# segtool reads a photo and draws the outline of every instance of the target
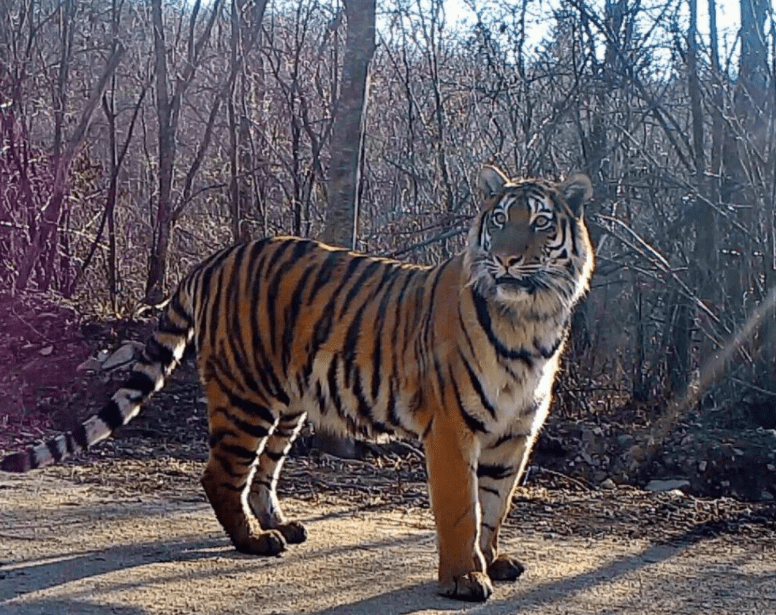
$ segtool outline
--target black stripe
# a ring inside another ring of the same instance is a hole
[[[250,299],[250,313],[253,317],[250,323],[252,348],[252,352],[249,353],[250,369],[253,374],[258,374],[264,391],[271,392],[269,378],[266,372],[261,366],[268,364],[269,360],[261,334],[261,330],[258,323],[259,314],[264,308],[259,308],[262,292],[261,286],[264,282],[265,276],[264,266],[268,260],[266,252],[259,256],[257,251],[256,258],[251,260],[252,269],[248,282],[248,291]]]
[[[578,243],[578,234],[579,232],[576,220],[567,222],[569,231],[571,236],[572,255],[579,256]]]
[[[209,305],[208,316],[205,327],[209,333],[209,344],[211,348],[215,349],[217,341],[218,327],[218,323],[224,315],[220,313],[221,307],[221,298],[224,291],[224,277],[227,273],[221,268],[215,272],[216,278],[215,292]]]
[[[118,405],[114,400],[110,400],[107,405],[102,408],[98,414],[99,418],[107,424],[111,431],[113,431],[124,424],[124,417]]]
[[[496,480],[502,480],[514,475],[517,473],[517,469],[499,464],[481,464],[478,465],[476,473],[479,478],[490,478]]]
[[[39,468],[40,464],[36,454],[35,453],[35,448],[29,449],[27,454],[28,460],[29,469],[34,469]]]
[[[293,244],[293,251],[284,262],[278,266],[269,282],[267,292],[267,306],[269,322],[273,328],[279,323],[277,319],[277,303],[280,286],[285,282],[287,273],[296,265],[300,258],[313,249],[317,245],[310,241],[304,241],[288,240],[271,258],[267,269],[269,273],[288,248]],[[270,338],[270,347],[272,355],[276,356],[278,343],[280,339],[280,327],[278,327]]]
[[[469,430],[473,432],[488,433],[487,429],[484,423],[468,412],[464,406],[463,401],[461,397],[460,390],[451,369],[449,369],[450,379],[452,383],[457,405],[462,416]]]
[[[453,259],[449,259],[434,269],[434,278],[430,292],[430,297],[428,305],[424,311],[424,322],[423,329],[424,337],[429,344],[426,348],[433,349],[433,329],[431,321],[434,314],[434,308],[436,299],[437,289],[446,268],[452,263]]]
[[[181,286],[173,295],[167,310],[163,316],[164,317],[170,318],[170,312],[173,312],[178,319],[184,321],[189,326],[191,326],[192,322],[191,316],[184,307],[180,299]]]
[[[508,442],[521,438],[527,438],[530,434],[515,433],[509,432],[499,437],[493,444],[487,447],[490,451],[491,450],[495,449]]]
[[[500,493],[496,488],[489,486],[479,485],[479,490],[484,491],[493,495],[500,497]]]
[[[467,327],[466,322],[463,318],[461,310],[461,304],[459,301],[458,306],[458,310],[459,328],[463,331],[464,335],[470,355],[472,356],[477,363],[480,372],[482,371],[477,354],[475,350],[473,342],[470,335]]]
[[[496,410],[489,400],[476,374],[464,356],[460,353],[460,358],[467,371],[472,386],[479,397],[482,406],[490,415],[494,419],[496,419]]]
[[[62,459],[62,455],[57,443],[58,437],[48,441],[46,445],[51,455],[56,462],[60,462]]]
[[[367,280],[376,274],[385,265],[380,261],[370,259],[357,279],[353,284],[347,294],[340,308],[339,318],[342,319],[347,310],[350,309],[352,303],[357,294],[363,291],[363,286]],[[368,259],[367,257],[359,256],[355,258],[362,262]]]
[[[353,279],[354,273],[366,257],[341,252],[337,252],[340,256],[337,263],[344,262],[346,258],[348,264],[346,270],[334,280],[334,288],[325,307],[321,312],[321,317],[313,324],[312,347],[308,355],[308,359],[303,370],[305,380],[309,379],[313,367],[313,363],[318,351],[327,341],[333,327],[336,303],[348,282]],[[322,268],[314,285],[325,284],[325,280],[321,280]],[[335,267],[331,262],[332,274]],[[331,259],[327,258],[327,264]]]
[[[311,288],[311,294],[309,299],[309,303],[313,303],[321,289],[327,284],[331,283],[340,284],[343,278],[331,279],[340,263],[343,262],[343,257],[347,254],[345,251],[335,250],[328,252],[326,257],[323,262],[319,267],[317,274]]]
[[[244,447],[236,444],[220,443],[218,448],[228,453],[232,456],[240,460],[238,463],[245,465],[250,465],[256,457],[256,451]]]
[[[160,318],[157,327],[158,332],[179,337],[185,337],[188,332],[188,326],[181,327],[181,326],[174,324],[167,313],[164,313]]]
[[[155,381],[147,374],[140,371],[132,371],[128,379],[124,384],[122,388],[140,393],[137,395],[131,395],[127,397],[134,402],[141,401],[147,398],[155,389]]]
[[[218,461],[224,472],[233,478],[238,479],[244,479],[246,473],[245,471],[235,472],[231,457],[216,453],[212,453],[212,457]],[[238,491],[242,492],[242,486]],[[244,481],[243,486],[244,488]]]
[[[305,409],[300,411],[292,412],[285,414],[281,417],[279,421],[279,425],[285,425],[296,426],[300,418],[306,413]]]
[[[325,415],[327,408],[327,402],[325,397],[323,393],[322,387],[320,381],[316,380],[315,385],[315,396],[319,411],[321,415]]]
[[[482,522],[482,524],[481,525],[492,532],[494,532],[496,528],[488,523]]]
[[[432,417],[429,421],[428,425],[425,427],[421,437],[421,440],[425,440],[425,439],[428,435],[432,427],[433,421],[433,415]]]
[[[240,281],[241,274],[245,269],[245,260],[253,256],[254,245],[247,245],[236,254],[228,285],[227,309],[229,322],[229,335],[230,349],[234,357],[236,367],[246,387],[255,392],[259,392],[258,384],[253,376],[255,366],[250,365],[249,358],[250,354],[246,348],[246,337],[243,332],[242,327],[240,306],[242,302],[242,287]]]
[[[257,417],[272,426],[275,422],[275,418],[270,409],[266,407],[251,401],[237,394],[224,389],[231,405],[249,415]]]
[[[355,367],[358,343],[361,330],[361,325],[364,311],[368,304],[366,300],[359,308],[356,312],[350,325],[346,333],[344,345],[343,359],[344,365],[344,384],[345,388],[351,388],[351,378],[355,373],[358,367]]]
[[[487,299],[474,289],[472,289],[472,297],[475,305],[475,309],[478,320],[481,327],[485,332],[490,343],[498,355],[511,360],[518,360],[523,362],[529,367],[533,366],[534,355],[528,351],[522,348],[512,349],[507,348],[498,338],[493,330],[491,318],[488,309]]]
[[[375,344],[372,353],[372,374],[371,389],[372,399],[376,401],[379,395],[379,386],[381,377],[382,355],[382,338],[388,305],[394,285],[399,278],[400,269],[395,265],[387,271],[383,285],[387,279],[387,288],[381,287],[382,297],[378,306],[375,339]],[[401,310],[403,306],[398,303],[398,309]]]
[[[285,457],[284,452],[275,452],[265,448],[262,453],[262,456],[265,455],[270,459],[276,463]]]
[[[298,246],[301,244],[308,242],[305,240],[285,237],[287,238],[276,238],[271,242],[276,246],[275,250],[270,257],[267,267],[267,273],[269,273],[277,264],[284,255],[287,250],[294,246]]]
[[[405,301],[405,296],[410,284],[420,270],[418,269],[412,269],[408,270],[404,269],[405,275],[404,283],[401,288],[397,296],[395,303],[399,308],[394,321],[391,339],[393,349],[398,348],[398,336],[400,325],[402,321],[401,316],[409,311]],[[412,318],[406,318],[407,322],[413,320]]]
[[[255,438],[266,438],[269,434],[269,429],[261,425],[246,421],[236,416],[223,406],[219,406],[214,411],[222,414],[241,431]]]
[[[564,333],[556,339],[553,343],[550,348],[542,346],[538,339],[534,339],[533,343],[536,350],[543,358],[548,359],[552,357],[558,350],[563,342],[565,338],[565,327],[564,329]]]
[[[229,429],[219,429],[214,431],[210,434],[208,442],[209,448],[213,448],[221,442],[224,438],[228,436],[238,438],[239,434]]]
[[[283,339],[281,351],[282,374],[287,375],[291,358],[294,334],[297,329],[297,323],[301,309],[303,305],[302,296],[308,285],[308,281],[315,268],[315,265],[309,265],[304,271],[296,285],[285,315],[285,324],[283,332]]]
[[[323,311],[320,319],[315,322],[312,331],[312,347],[308,355],[307,361],[303,370],[303,375],[307,381],[312,373],[313,365],[316,356],[319,349],[327,340],[332,328],[333,322],[333,306],[334,296],[327,306]]]
[[[155,338],[151,336],[146,343],[144,351],[145,357],[151,361],[162,365],[163,366],[168,367],[173,364],[174,360],[173,351],[169,348],[161,343]]]
[[[393,425],[398,427],[402,427],[401,421],[396,403],[396,387],[394,378],[391,376],[389,383],[389,395],[386,412],[388,421]]]
[[[72,434],[73,440],[80,448],[84,450],[88,448],[90,444],[88,440],[85,426],[81,424],[74,430]]]
[[[330,364],[327,375],[327,378],[329,390],[329,395],[335,410],[341,417],[344,414],[341,401],[337,379],[337,367],[340,359],[339,355],[334,355]]]

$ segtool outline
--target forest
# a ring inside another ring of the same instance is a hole
[[[565,417],[607,416],[630,403],[651,412],[711,413],[722,427],[776,427],[774,288],[776,284],[776,107],[774,103],[776,32],[772,7],[766,0],[742,0],[723,7],[741,26],[722,27],[716,0],[626,0],[535,2],[529,0],[444,2],[440,0],[293,0],[171,0],[1,0],[0,5],[0,283],[6,296],[44,296],[102,317],[129,317],[142,302],[161,299],[191,266],[215,250],[236,241],[279,234],[300,235],[415,262],[434,263],[459,250],[478,205],[476,176],[483,163],[496,163],[513,176],[558,177],[581,170],[592,178],[595,196],[585,212],[596,245],[597,269],[589,296],[577,313],[554,411]]]

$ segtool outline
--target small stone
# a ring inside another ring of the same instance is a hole
[[[601,482],[600,487],[603,489],[609,490],[614,489],[616,488],[616,484],[614,482],[611,478],[608,478]]]
[[[129,342],[124,344],[107,359],[102,364],[102,369],[108,371],[121,368],[126,367],[134,363],[138,349],[135,343]]]
[[[652,479],[645,487],[645,491],[656,492],[661,492],[677,490],[690,486],[690,482],[685,479],[670,479],[666,480]]]
[[[99,360],[93,357],[88,358],[88,359],[77,366],[77,371],[96,371],[101,368],[101,364]]]

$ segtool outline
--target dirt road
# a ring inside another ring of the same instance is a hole
[[[307,524],[309,540],[272,559],[239,555],[228,544],[197,484],[200,463],[165,458],[153,462],[126,460],[95,461],[87,465],[49,469],[22,476],[0,474],[0,611],[3,615],[62,614],[316,614],[387,615],[404,613],[553,614],[650,613],[776,614],[776,537],[768,524],[751,528],[744,523],[740,532],[695,533],[695,538],[669,541],[638,531],[639,526],[653,522],[648,513],[666,508],[628,505],[635,496],[624,494],[621,514],[632,523],[627,528],[618,520],[619,512],[603,514],[604,504],[596,504],[595,494],[559,507],[550,499],[536,502],[509,520],[504,546],[520,554],[528,570],[516,584],[499,585],[488,604],[465,604],[436,596],[434,581],[436,561],[433,523],[419,485],[403,485],[399,500],[379,495],[357,499],[313,485],[285,499],[286,511]],[[576,527],[592,531],[562,531],[566,519],[579,516]],[[692,510],[701,504],[685,501],[676,511]],[[737,507],[739,517],[749,509]]]

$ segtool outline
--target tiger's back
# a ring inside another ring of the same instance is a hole
[[[491,580],[512,580],[523,571],[520,562],[498,551],[498,531],[507,513],[512,494],[549,407],[553,382],[573,307],[587,288],[594,258],[582,216],[582,204],[590,195],[589,180],[580,176],[562,185],[538,180],[510,181],[495,168],[485,167],[480,178],[485,197],[465,251],[435,267],[422,267],[350,252],[307,240],[289,237],[260,240],[220,251],[199,265],[180,283],[131,377],[104,409],[74,432],[3,459],[3,470],[22,471],[56,461],[94,444],[136,415],[143,401],[161,387],[189,344],[196,345],[198,366],[208,402],[210,456],[201,481],[217,516],[238,550],[256,554],[275,554],[307,537],[302,524],[285,519],[276,495],[276,484],[285,458],[306,417],[331,431],[372,435],[385,432],[417,437],[423,441],[439,544],[440,593],[463,599],[483,600],[492,593]]]

